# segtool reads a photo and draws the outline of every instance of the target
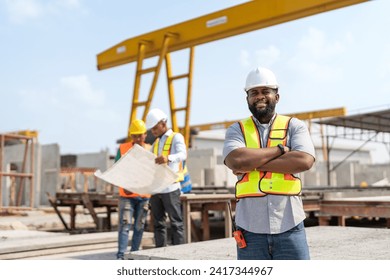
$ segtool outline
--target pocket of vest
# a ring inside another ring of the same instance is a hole
[[[271,173],[267,172],[260,180],[260,190],[265,193],[269,194],[280,195],[296,195],[300,194],[302,189],[301,182],[300,178],[296,177],[291,174]]]

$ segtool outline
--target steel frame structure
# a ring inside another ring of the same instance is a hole
[[[190,133],[190,120],[189,116],[190,110],[194,51],[195,46],[271,26],[309,16],[364,2],[370,0],[285,0],[254,0],[177,24],[131,38],[119,43],[97,55],[97,70],[103,70],[133,62],[137,62],[131,110],[129,121],[129,127],[132,120],[136,118],[138,109],[144,107],[142,118],[144,121],[152,101],[157,81],[159,76],[162,63],[165,59],[167,69],[167,75],[172,126],[173,131],[179,131],[176,113],[180,111],[185,111],[184,129],[184,135],[188,146]],[[171,76],[171,63],[169,53],[190,48],[189,68],[188,73],[174,77]],[[173,81],[180,78],[188,78],[186,105],[182,107],[176,107]],[[147,101],[139,101],[139,91],[142,75],[150,72],[154,73]],[[143,69],[143,60],[152,57],[157,57],[158,61],[155,67]]]

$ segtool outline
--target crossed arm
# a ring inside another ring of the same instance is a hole
[[[247,173],[254,170],[262,171],[266,171],[289,174],[299,173],[310,169],[314,163],[314,157],[304,152],[298,151],[291,151],[286,147],[287,152],[282,155],[280,150],[278,147],[256,148],[248,148],[244,147],[236,149],[229,153],[225,159],[225,164],[232,170],[234,174],[238,174]]]

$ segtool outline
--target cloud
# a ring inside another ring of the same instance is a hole
[[[255,62],[255,65],[261,65],[265,67],[270,67],[280,60],[281,55],[281,51],[279,49],[272,45],[271,45],[266,48],[260,49],[255,51],[253,56],[249,51],[245,50],[241,50],[239,59],[240,63],[243,67],[247,67],[253,65],[253,62]]]
[[[43,90],[29,89],[21,89],[18,94],[19,100],[16,104],[19,104],[23,112],[28,112],[36,114],[44,113],[45,108],[54,108],[60,105],[60,101],[58,98],[58,93],[54,90],[47,91]]]
[[[351,34],[347,34],[343,41],[338,41],[328,42],[324,32],[314,28],[309,28],[308,34],[302,38],[298,44],[301,52],[304,53],[312,59],[325,59],[345,52],[346,48],[346,44],[352,41],[352,37]]]
[[[371,86],[377,88],[378,92],[378,97],[377,95],[378,100],[384,100],[389,100],[388,95],[390,91],[390,81],[388,77],[390,76],[390,44],[388,43],[383,46],[383,51],[380,55],[381,59],[380,61],[375,61],[374,65],[372,66],[375,67],[369,71],[372,73],[376,73],[376,76],[379,80],[377,84]],[[379,98],[380,95],[384,96],[380,99]]]
[[[269,45],[266,49],[261,49],[256,51],[255,53],[257,64],[260,65],[267,67],[271,67],[273,65],[278,61],[279,61],[281,55],[281,51],[273,45]]]
[[[240,53],[239,57],[239,61],[241,65],[241,66],[246,67],[250,66],[251,65],[249,61],[250,55],[248,51],[246,50],[241,50]]]
[[[44,14],[44,9],[40,2],[36,0],[7,0],[5,3],[10,21],[13,23],[19,24],[29,20],[38,18]]]
[[[390,75],[390,44],[388,43],[384,46],[383,50],[384,49],[382,56],[381,54],[382,59],[382,63],[380,64],[379,65],[379,77],[385,80],[388,80],[388,78]]]
[[[295,71],[299,71],[304,76],[311,80],[320,81],[328,81],[332,80],[334,81],[342,79],[343,71],[337,63],[338,59],[343,53],[347,52],[349,46],[353,43],[353,37],[349,32],[341,39],[331,41],[327,37],[325,33],[318,29],[314,28],[309,28],[308,32],[297,44],[297,49],[295,54],[288,61],[289,68],[291,68]]]
[[[81,9],[81,0],[57,0],[53,1],[39,0],[6,0],[5,4],[9,19],[11,23],[18,24],[22,24],[27,22],[33,20],[39,19],[49,15],[60,14],[65,9],[70,10]]]
[[[54,86],[47,88],[26,88],[19,90],[17,94],[11,96],[9,102],[10,111],[6,116],[15,116],[13,124],[6,130],[19,130],[27,128],[39,130],[40,135],[39,139],[40,143],[59,143],[61,147],[61,151],[92,151],[101,148],[99,143],[116,143],[115,135],[122,135],[119,127],[113,124],[120,124],[124,122],[123,117],[114,100],[107,98],[104,90],[94,88],[90,78],[86,75],[75,75],[60,78]],[[100,139],[95,143],[88,143],[94,139]],[[123,128],[125,134],[125,125]]]
[[[80,0],[57,0],[56,2],[59,7],[62,7],[60,6],[70,9],[77,9],[81,7],[81,3]]]
[[[23,89],[19,91],[19,100],[17,103],[20,107],[20,111],[31,114],[32,118],[40,119],[42,116],[53,115],[66,119],[66,118],[79,121],[86,120],[110,122],[119,120],[119,116],[115,109],[111,108],[106,100],[106,95],[104,91],[92,88],[89,78],[85,75],[80,75],[76,76],[70,76],[61,78],[58,84],[55,88],[47,89]]]
[[[105,95],[103,91],[99,90],[94,90],[91,85],[87,76],[85,75],[80,75],[78,76],[74,76],[64,77],[60,79],[60,83],[64,91],[68,94],[72,95],[72,99],[82,103],[86,106],[98,107],[104,104],[105,99]]]

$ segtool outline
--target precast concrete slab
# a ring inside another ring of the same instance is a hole
[[[103,259],[116,259],[116,253],[118,237],[118,232],[106,232],[82,234],[76,234],[72,235],[64,233],[50,233],[31,231],[0,231],[1,240],[0,241],[0,259],[80,259],[89,259],[94,260]],[[153,241],[153,234],[149,232],[144,232],[144,234],[141,246],[149,246]],[[131,230],[128,236],[132,236],[133,232]]]

